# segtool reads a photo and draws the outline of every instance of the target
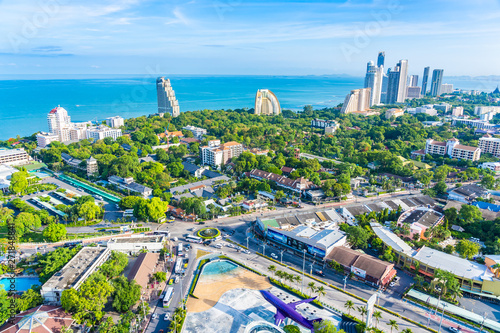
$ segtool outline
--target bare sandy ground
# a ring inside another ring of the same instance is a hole
[[[229,290],[239,288],[259,290],[270,288],[272,286],[266,277],[260,276],[247,270],[242,268],[238,268],[230,275],[225,276],[209,277],[206,278],[202,276],[198,282],[193,294],[199,299],[197,299],[190,296],[186,304],[188,312],[200,312],[208,310],[215,305],[223,294]]]

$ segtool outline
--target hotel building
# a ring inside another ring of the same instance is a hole
[[[106,125],[113,128],[119,128],[123,126],[124,126],[124,118],[123,118],[119,116],[116,116],[112,117],[106,118]]]
[[[458,139],[453,138],[445,142],[437,141],[430,139],[426,140],[425,154],[446,155],[452,158],[469,160],[474,161],[479,160],[481,152],[480,148],[476,147],[461,145]]]
[[[162,114],[169,113],[172,117],[176,117],[180,115],[180,108],[173,89],[171,85],[170,80],[163,77],[159,77],[156,82],[157,88],[158,114]]]
[[[222,144],[220,144],[220,140],[212,140],[208,142],[208,146],[199,147],[201,163],[203,165],[209,165],[215,167],[219,167],[225,164],[229,161],[234,157],[238,157],[243,151],[243,148],[242,144],[233,141]]]
[[[86,138],[89,139],[100,140],[105,138],[110,137],[114,140],[123,135],[121,129],[111,128],[104,125],[101,125],[96,127],[88,128],[86,132]]]
[[[255,106],[254,113],[258,115],[278,115],[281,113],[281,109],[280,104],[275,94],[271,91],[267,89],[259,89],[256,94],[255,102]]]
[[[355,112],[363,112],[369,109],[370,105],[371,97],[371,89],[369,88],[360,89],[352,90],[346,97],[343,105],[341,111],[343,114]]]
[[[22,148],[17,148],[19,149],[10,149],[0,150],[0,164],[11,165],[21,165],[29,163],[32,159],[28,153]]]

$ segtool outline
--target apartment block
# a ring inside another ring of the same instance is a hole
[[[238,157],[243,151],[243,147],[242,144],[235,142],[228,142],[220,145],[220,140],[213,140],[208,142],[208,146],[199,147],[201,163],[204,165],[209,165],[213,167],[219,167],[225,164],[229,161],[234,157]]]
[[[458,139],[452,138],[454,139],[447,140],[446,142],[436,141],[432,139],[427,139],[426,144],[425,153],[445,156],[446,155],[452,158],[468,160],[475,161],[480,159],[481,150],[479,147],[475,147],[463,145],[460,144]]]
[[[498,138],[493,137],[490,135],[485,135],[485,136],[479,139],[479,143],[478,145],[482,152],[485,153],[489,153],[497,157],[500,157],[500,139]]]
[[[32,159],[28,153],[22,148],[17,148],[19,149],[10,149],[0,150],[0,164],[11,165],[21,165],[29,163]]]

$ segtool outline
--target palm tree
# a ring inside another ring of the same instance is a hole
[[[362,320],[364,323],[364,316],[367,312],[367,311],[366,307],[362,306],[358,306],[360,307],[357,307],[357,309],[360,313],[362,316]]]
[[[282,282],[282,278],[284,277],[284,272],[279,270],[275,273],[276,276],[280,278],[280,282]]]
[[[353,301],[349,300],[344,304],[344,307],[348,310],[348,314],[350,315],[350,311],[354,308],[354,305]]]
[[[412,333],[412,330],[410,328],[406,328],[408,329],[404,329],[403,331],[400,332],[403,333]]]
[[[422,276],[418,275],[416,275],[414,279],[417,285],[417,286],[421,286],[423,284],[424,280],[424,278]]]
[[[491,266],[492,269],[494,269],[494,272],[495,276],[498,276],[499,271],[500,267],[500,263],[496,263],[496,264]]]
[[[319,298],[320,300],[321,296],[325,296],[326,294],[325,288],[322,286],[321,286],[317,288],[316,291],[318,295],[318,300]]]
[[[375,319],[376,323],[375,327],[377,328],[379,321],[382,317],[381,312],[379,311],[375,311],[372,316]]]
[[[276,266],[274,265],[270,265],[268,268],[268,269],[273,275],[273,277],[276,273]]]
[[[315,284],[314,282],[309,282],[308,287],[311,291],[310,297],[312,294],[313,292],[314,294],[315,288],[316,290]]]
[[[297,289],[298,288],[298,284],[300,283],[302,279],[301,276],[297,275],[294,276],[294,281],[295,281],[297,285]]]
[[[463,295],[460,289],[460,285],[458,283],[454,283],[448,290],[448,291],[451,295],[454,300],[456,301],[458,297],[462,297]]]
[[[397,322],[395,321],[397,320],[390,320],[388,324],[387,322],[388,327],[389,325],[391,329],[391,333],[392,333],[393,328],[394,329],[398,330],[399,328],[399,326]]]

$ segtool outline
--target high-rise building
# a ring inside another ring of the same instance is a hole
[[[385,62],[385,52],[379,52],[378,54],[377,63],[377,67],[383,67]]]
[[[106,125],[113,128],[119,128],[123,126],[124,126],[124,120],[122,117],[118,116],[116,116],[112,117],[106,118]]]
[[[381,98],[380,100],[382,104],[388,103],[387,102],[387,98],[388,80],[388,74],[387,74],[383,72],[382,77],[382,83],[381,94]]]
[[[382,82],[383,78],[383,67],[379,67],[374,65],[373,61],[369,61],[367,65],[367,71],[365,79],[365,88],[371,88],[371,95],[370,102],[369,106],[378,105],[381,103]]]
[[[440,95],[441,94],[452,94],[453,92],[453,84],[449,84],[445,83],[441,85]]]
[[[459,117],[463,115],[463,109],[464,111],[463,107],[459,106],[455,107],[454,107],[452,111],[452,116]]]
[[[65,142],[70,141],[71,118],[65,109],[59,106],[50,111],[47,117],[49,132],[58,135],[60,142]]]
[[[409,87],[417,87],[418,85],[418,75],[411,75],[409,81]]]
[[[411,86],[407,87],[407,99],[411,99],[420,98],[421,92],[421,87],[417,86]]]
[[[267,89],[259,89],[256,94],[255,101],[255,106],[254,113],[258,115],[279,115],[281,112],[281,108],[278,100],[275,94],[271,91]]]
[[[172,117],[176,117],[180,115],[180,110],[178,102],[175,96],[175,93],[170,83],[170,80],[163,77],[159,77],[156,82],[157,88],[158,113],[162,114],[166,113],[170,113]]]
[[[443,69],[434,69],[433,71],[431,84],[430,95],[433,96],[439,96],[441,93],[441,88],[443,76]]]
[[[422,85],[422,88],[421,93],[424,97],[426,95],[426,91],[428,82],[428,78],[430,69],[430,67],[425,67],[424,70]]]
[[[386,100],[386,104],[402,103],[406,100],[406,95],[408,64],[408,60],[400,60],[397,65],[393,69],[389,71],[388,76],[388,82]]]
[[[341,113],[362,112],[368,110],[370,106],[370,102],[371,88],[365,88],[363,89],[359,89],[353,90],[347,95],[341,110]]]

